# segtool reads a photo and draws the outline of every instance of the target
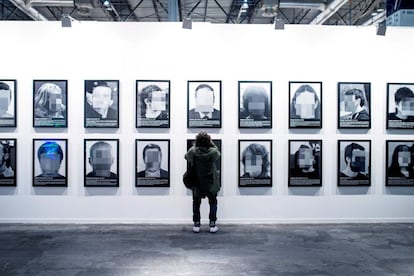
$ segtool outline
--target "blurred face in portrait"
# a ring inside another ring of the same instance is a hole
[[[245,173],[247,173],[252,177],[258,177],[262,172],[263,159],[261,155],[257,155],[253,154],[249,149],[248,151],[246,151],[244,167]]]
[[[62,160],[62,158],[60,154],[55,151],[49,151],[40,154],[39,159],[40,166],[43,174],[55,175],[58,174]]]
[[[196,94],[195,100],[196,104],[195,110],[198,112],[209,113],[213,112],[214,108],[214,92],[210,89],[208,87],[204,87],[199,89],[195,92]]]
[[[158,149],[154,148],[149,148],[151,149],[147,149],[145,153],[145,158],[144,162],[145,162],[146,171],[153,172],[151,173],[155,172],[160,171],[161,165],[161,153]]]
[[[102,113],[106,111],[112,104],[113,102],[111,98],[112,90],[110,87],[104,86],[98,86],[93,89],[91,103],[92,101],[92,106],[98,113]]]
[[[9,105],[11,101],[11,92],[10,90],[6,90],[0,89],[0,115],[6,113],[8,109]]]
[[[248,105],[249,115],[253,117],[264,117],[265,110],[266,98],[264,95],[258,95],[255,97],[249,98],[248,101]]]
[[[63,106],[62,95],[61,91],[58,91],[56,90],[51,92],[49,96],[49,112],[53,114],[54,113],[59,113],[63,111]]]
[[[359,105],[360,100],[358,99],[356,99],[355,95],[344,95],[344,99],[345,111],[348,112],[354,113]]]
[[[317,109],[318,105],[314,93],[307,91],[303,91],[305,92],[300,93],[296,96],[296,100],[295,105],[296,115],[303,119],[314,119],[315,117],[315,110]]]
[[[411,163],[411,154],[410,150],[408,146],[404,146],[401,152],[400,150],[398,153],[398,164],[401,168],[405,168],[409,166]]]
[[[403,98],[396,106],[397,109],[399,114],[400,114],[404,117],[410,116],[414,116],[414,98],[412,97],[406,97],[408,98]]]
[[[354,149],[352,152],[352,157],[349,161],[349,157],[347,157],[347,161],[350,162],[350,167],[352,171],[357,172],[365,171],[365,164],[366,160],[365,151],[363,150],[358,149]]]
[[[312,149],[306,148],[301,148],[299,149],[298,160],[298,164],[299,168],[304,169],[306,170],[311,168],[312,167],[313,167],[314,162],[314,158],[313,154]]]
[[[151,92],[151,98],[147,98],[143,100],[146,106],[146,118],[153,118],[158,116],[161,112],[166,111],[167,107],[167,100],[166,91],[155,91]]]
[[[114,160],[113,160],[111,147],[108,145],[101,145],[96,147],[91,151],[91,155],[89,158],[89,162],[92,167],[94,172],[98,175],[107,176],[110,174],[110,169],[112,165]]]

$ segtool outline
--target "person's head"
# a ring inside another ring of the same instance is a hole
[[[295,153],[295,162],[296,167],[297,167],[304,170],[308,170],[312,168],[314,164],[315,160],[314,153],[313,149],[310,146],[306,145],[301,145],[297,151]]]
[[[195,110],[198,112],[205,112],[203,113],[209,112],[213,112],[214,108],[214,102],[215,98],[213,89],[210,85],[206,84],[200,84],[195,90],[195,106],[196,104]]]
[[[248,115],[254,118],[268,117],[270,114],[269,98],[265,88],[258,86],[248,86],[245,90],[242,98],[243,102],[243,107],[248,113]]]
[[[356,143],[352,143],[348,145],[347,145],[344,150],[344,160],[348,167],[349,166],[352,171],[357,172],[365,171],[366,155],[365,148],[362,146]]]
[[[144,147],[143,152],[143,158],[145,165],[145,170],[151,172],[156,172],[160,170],[161,166],[162,156],[162,152],[160,146],[156,144],[149,144]]]
[[[34,101],[35,108],[42,112],[45,115],[53,115],[57,113],[61,113],[65,108],[63,101],[62,90],[57,84],[45,82],[37,90],[35,94]]]
[[[270,168],[270,160],[269,153],[265,146],[255,143],[253,143],[246,147],[242,153],[242,163],[244,168],[244,172],[249,174],[251,177],[255,177],[262,176],[267,174]]]
[[[296,90],[294,95],[292,99],[292,107],[294,115],[298,116],[303,119],[313,119],[319,114],[316,114],[318,109],[320,108],[320,101],[318,96],[315,90],[311,86],[306,84],[307,85],[302,85]]]
[[[99,175],[106,175],[110,173],[110,170],[114,160],[112,153],[112,147],[109,143],[101,141],[100,141],[93,144],[90,149],[89,156],[89,163],[92,167],[94,172]]]
[[[106,111],[112,104],[113,103],[112,96],[112,88],[104,81],[88,81],[86,84],[86,95],[88,102],[92,105],[93,109],[97,111],[98,113],[102,113]]]
[[[402,87],[398,89],[394,95],[394,97],[396,108],[396,113],[402,116],[414,116],[414,93],[410,88],[406,87]]]
[[[11,101],[11,92],[10,88],[8,84],[4,82],[0,82],[0,115],[8,111],[9,105]]]
[[[409,146],[405,145],[397,145],[394,149],[392,156],[392,160],[391,167],[404,168],[408,167],[411,163],[411,151]]]
[[[365,106],[367,101],[365,95],[365,94],[362,90],[354,88],[349,90],[345,92],[344,96],[345,110],[346,111],[354,113],[355,112],[360,108]]]
[[[196,147],[203,147],[208,148],[212,146],[211,136],[206,132],[205,131],[201,131],[196,135],[195,144]]]
[[[59,144],[55,142],[44,142],[39,148],[37,152],[37,155],[42,172],[42,173],[47,174],[58,174],[62,160],[63,160],[63,152]]]
[[[147,110],[151,112],[161,112],[166,110],[167,106],[167,95],[166,91],[161,89],[159,86],[155,85],[148,85],[141,90],[139,96],[140,96],[141,114],[144,115],[147,111]]]

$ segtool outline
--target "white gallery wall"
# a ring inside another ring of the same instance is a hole
[[[221,223],[232,222],[339,222],[414,221],[414,187],[385,187],[385,140],[390,139],[414,139],[413,131],[386,131],[386,82],[414,82],[413,63],[414,28],[388,28],[386,36],[377,36],[375,27],[351,27],[287,25],[284,31],[276,31],[272,25],[221,25],[206,23],[193,23],[193,30],[183,30],[180,23],[128,23],[72,22],[72,28],[62,28],[59,22],[4,22],[0,23],[2,40],[0,44],[1,60],[0,79],[17,79],[17,128],[0,129],[0,138],[17,138],[17,187],[0,187],[0,222],[145,222],[172,223],[191,222],[191,196],[182,183],[182,175],[185,169],[186,139],[193,139],[200,129],[187,129],[187,80],[222,80],[222,129],[207,129],[214,139],[222,139],[222,190],[219,195],[218,217]],[[120,80],[120,127],[116,129],[85,129],[83,125],[84,83],[86,79],[102,79]],[[32,142],[34,138],[68,138],[68,188],[32,187]],[[135,80],[171,80],[171,129],[135,129]],[[41,128],[32,128],[33,79],[68,79],[68,129]],[[84,148],[83,139],[120,139],[119,163],[120,188],[83,187]],[[171,188],[135,188],[135,139],[171,139],[170,166]],[[238,139],[271,139],[273,143],[273,186],[266,188],[238,188]],[[238,129],[238,80],[273,81],[273,129]],[[288,187],[288,139],[323,139],[323,172],[322,187]],[[288,129],[288,81],[321,81],[323,89],[323,129]],[[370,130],[337,130],[337,82],[371,82],[372,126]],[[337,187],[337,143],[338,139],[367,139],[372,141],[371,187]],[[208,201],[203,201],[202,218],[207,218]]]

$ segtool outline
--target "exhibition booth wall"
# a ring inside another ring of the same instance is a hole
[[[0,187],[0,222],[105,223],[190,223],[192,216],[192,197],[181,181],[186,167],[184,156],[187,149],[187,139],[193,139],[200,130],[207,130],[214,139],[221,139],[222,160],[222,187],[218,199],[218,220],[222,223],[381,222],[414,222],[414,187],[385,187],[386,161],[386,140],[413,140],[413,130],[386,130],[387,83],[414,83],[413,64],[414,28],[387,28],[386,36],[377,36],[375,27],[286,25],[284,30],[275,30],[273,25],[258,25],[194,23],[192,30],[182,29],[182,23],[144,23],[72,22],[72,28],[62,28],[59,22],[4,22],[0,23],[2,38],[0,79],[16,79],[16,101],[17,127],[0,128],[0,139],[17,139],[16,187]],[[119,80],[119,128],[84,128],[84,80]],[[119,139],[119,187],[84,187],[84,139]],[[161,139],[170,141],[170,187],[135,187],[135,139]],[[32,173],[33,163],[33,139],[67,139],[67,187],[33,187]],[[33,80],[67,80],[67,128],[33,128]],[[170,80],[170,128],[136,128],[136,80]],[[187,81],[210,81],[221,81],[221,128],[187,128]],[[272,128],[249,129],[239,128],[238,81],[272,81]],[[293,140],[322,140],[322,187],[288,187],[289,142]],[[322,82],[322,129],[289,128],[289,81]],[[371,129],[338,129],[338,82],[371,82]],[[337,187],[338,161],[338,140],[371,140],[371,186]],[[272,187],[239,187],[239,140],[271,140],[272,165]],[[202,201],[202,219],[208,219],[208,202]]]

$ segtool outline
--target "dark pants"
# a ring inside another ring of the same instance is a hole
[[[216,215],[217,213],[217,195],[207,195],[208,199],[210,208],[209,216],[209,220],[215,222],[217,219]],[[193,196],[193,222],[200,222],[200,207],[202,198]]]

